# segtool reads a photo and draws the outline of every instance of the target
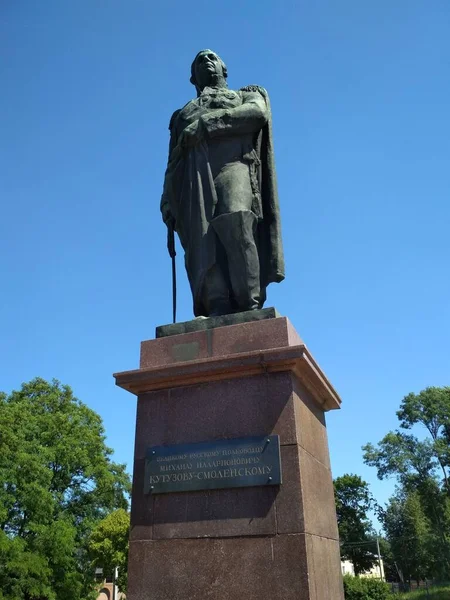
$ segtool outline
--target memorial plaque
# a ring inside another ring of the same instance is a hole
[[[282,484],[279,435],[252,437],[191,444],[152,447],[147,450],[144,493],[165,493],[211,489],[273,485]]]

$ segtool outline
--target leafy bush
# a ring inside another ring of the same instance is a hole
[[[354,577],[350,575],[344,575],[344,584],[345,600],[392,600],[395,598],[391,593],[389,586],[380,580],[367,578]]]

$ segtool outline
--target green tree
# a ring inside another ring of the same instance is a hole
[[[417,492],[410,493],[399,493],[390,499],[386,508],[379,513],[401,581],[407,581],[424,579],[430,575],[431,567],[432,534],[429,521],[424,511],[420,497]]]
[[[380,553],[383,563],[383,568],[386,581],[392,582],[400,580],[398,568],[392,551],[391,544],[385,536],[383,537],[379,537],[379,541]],[[377,512],[379,518],[379,513],[380,507],[378,507]]]
[[[415,436],[398,431],[388,433],[375,448],[371,443],[363,447],[365,462],[378,469],[378,477],[382,479],[394,475],[400,478],[402,484],[419,483],[429,478],[437,479],[441,475],[443,488],[449,493],[450,443],[450,388],[429,387],[417,394],[409,393],[402,401],[397,414],[401,430],[410,430],[415,426],[423,426],[428,432],[430,437],[420,440]]]
[[[375,504],[366,482],[356,475],[346,474],[334,480],[335,498],[342,558],[350,560],[353,564],[356,575],[368,570],[377,563],[375,533],[367,513],[374,508]]]
[[[112,451],[105,445],[105,434],[100,416],[74,397],[70,388],[55,381],[50,383],[37,377],[9,395],[1,394],[0,399],[0,589],[4,600],[62,600],[69,597],[75,600],[87,599],[93,588],[93,571],[87,555],[87,542],[94,525],[116,507],[126,508],[130,483],[124,467],[111,461]]]
[[[431,438],[430,444],[433,456],[441,471],[446,492],[450,495],[450,483],[448,470],[450,466],[450,388],[429,387],[417,394],[411,393],[404,398],[397,413],[402,429],[409,429],[418,424],[426,428]]]
[[[429,528],[427,538],[434,540],[428,549],[429,554],[426,564],[415,568],[416,572],[427,572],[434,576],[445,577],[450,575],[450,490],[449,477],[450,455],[450,388],[429,387],[418,394],[411,393],[404,398],[397,413],[400,423],[400,430],[388,433],[376,446],[369,444],[363,447],[365,464],[376,467],[379,479],[395,476],[399,484],[399,497],[404,498],[400,506],[402,510],[407,506],[406,499],[416,507],[418,501]],[[420,438],[407,431],[414,428],[422,433]],[[393,549],[399,546],[393,542],[392,531],[389,539]],[[398,498],[394,498],[393,503],[387,507],[393,511]],[[423,431],[429,433],[424,438]]]
[[[97,524],[91,534],[89,544],[89,552],[94,567],[102,568],[104,574],[113,573],[116,568],[118,568],[118,577],[116,582],[120,592],[126,592],[127,586],[128,539],[129,538],[130,520],[129,514],[123,509],[118,509],[110,514]]]

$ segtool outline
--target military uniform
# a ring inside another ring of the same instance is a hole
[[[270,105],[264,89],[253,86],[236,91],[223,87],[205,87],[197,98],[191,101],[173,115],[170,124],[171,137],[169,159],[161,205],[163,214],[172,214],[185,254],[185,262],[194,300],[194,314],[207,316],[261,308],[265,299],[265,288],[270,281],[279,281],[284,277],[281,243],[279,232],[279,216],[271,141]],[[186,132],[190,133],[191,144],[186,143]],[[275,225],[277,229],[275,239],[270,231]]]

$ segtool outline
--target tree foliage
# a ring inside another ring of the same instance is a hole
[[[400,409],[397,413],[400,422],[400,426],[404,429],[410,429],[415,425],[423,425],[430,435],[430,447],[434,462],[434,466],[439,466],[446,492],[450,495],[449,478],[450,456],[450,387],[441,388],[429,387],[418,394],[409,393],[403,400]]]
[[[105,445],[105,435],[101,419],[96,413],[74,397],[71,389],[55,380],[50,383],[37,377],[9,395],[0,394],[0,597],[6,600],[62,600],[69,597],[75,600],[88,598],[92,589],[93,575],[87,556],[87,540],[94,525],[114,508],[126,508],[130,482],[123,466],[111,461],[112,451]]]
[[[397,413],[400,427],[397,431],[387,433],[377,446],[368,443],[363,449],[366,464],[376,467],[379,479],[396,477],[399,485],[398,492],[390,501],[385,510],[380,513],[394,557],[406,579],[421,577],[450,577],[450,488],[449,479],[450,457],[450,388],[429,387],[417,394],[409,393],[403,400]],[[414,429],[420,436],[409,433]]]
[[[385,510],[381,511],[380,516],[387,538],[390,543],[392,553],[396,558],[396,564],[400,579],[409,581],[414,580],[419,581],[424,579],[428,576],[430,569],[432,542],[432,532],[419,495],[416,491],[409,493],[399,493],[390,499]]]
[[[368,513],[374,508],[375,504],[366,482],[356,475],[346,474],[334,480],[335,498],[342,558],[350,560],[354,565],[355,575],[370,570],[377,561],[375,535]]]
[[[116,567],[118,569],[118,577],[116,582],[120,592],[126,592],[127,586],[128,539],[129,538],[130,520],[129,514],[123,509],[118,509],[107,516],[101,521],[97,525],[91,533],[89,544],[89,551],[93,566],[103,569],[103,574],[113,573]]]

